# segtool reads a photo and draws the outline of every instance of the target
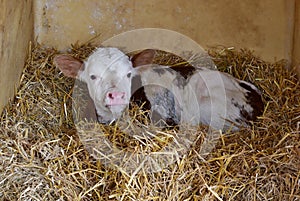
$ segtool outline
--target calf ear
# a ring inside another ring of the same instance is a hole
[[[139,66],[152,64],[155,56],[156,51],[152,49],[147,49],[139,53],[134,55],[134,57],[133,55],[131,59],[133,66],[133,67],[137,67]]]
[[[83,62],[69,55],[58,55],[54,57],[54,64],[62,71],[65,76],[75,78],[78,76],[79,71],[83,71],[84,69]]]

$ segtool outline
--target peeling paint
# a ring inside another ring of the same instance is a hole
[[[95,19],[101,19],[103,16],[102,11],[101,13],[100,8],[96,8],[92,13],[92,17]]]
[[[93,26],[91,25],[89,25],[88,28],[90,31],[90,35],[96,35],[96,32]]]

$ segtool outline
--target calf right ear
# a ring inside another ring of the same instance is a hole
[[[153,49],[146,49],[139,53],[132,56],[131,60],[134,68],[135,67],[146,65],[153,64],[154,59],[155,57],[156,51]]]
[[[58,55],[54,57],[54,64],[61,70],[64,75],[68,77],[77,78],[79,73],[79,72],[84,70],[84,67],[83,62],[69,55]]]

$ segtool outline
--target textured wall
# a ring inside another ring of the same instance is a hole
[[[0,0],[0,90],[0,110],[12,95],[16,86],[27,55],[28,43],[33,38],[33,31],[38,38],[38,42],[63,50],[77,41],[84,42],[97,35],[102,34],[97,39],[99,44],[117,34],[125,31],[150,27],[170,29],[184,34],[193,39],[204,47],[219,45],[241,47],[246,47],[252,49],[265,60],[272,61],[283,58],[292,60],[294,65],[298,64],[300,73],[300,2],[296,0],[194,0],[187,1],[179,0],[149,0],[145,1],[137,0],[75,0],[71,1],[57,0]],[[35,22],[33,27],[33,13]],[[136,40],[128,43],[140,42]],[[34,1],[34,9],[31,8]]]
[[[300,1],[296,1],[295,10],[295,22],[294,37],[293,60],[293,65],[294,65],[298,67],[298,76],[300,79]]]
[[[292,53],[293,24],[295,0],[191,0],[187,1],[179,0],[149,0],[145,1],[135,0],[114,0],[110,1],[102,0],[91,0],[87,1],[83,0],[72,1],[52,0],[40,0],[36,2],[36,19],[35,32],[38,37],[39,42],[62,49],[77,41],[83,42],[100,33],[99,43],[116,34],[137,28],[151,27],[171,29],[177,31],[190,37],[196,41],[204,47],[219,45],[241,47],[247,47],[254,50],[265,59],[271,61],[284,58],[291,59]]]
[[[1,0],[0,3],[1,12],[0,13],[0,87],[1,91],[0,96],[0,111],[7,102],[13,95],[15,91],[15,88],[19,82],[20,75],[22,70],[24,66],[24,62],[26,58],[28,51],[28,45],[33,35],[33,23],[32,0]]]

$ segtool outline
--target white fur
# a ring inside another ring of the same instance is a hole
[[[237,118],[246,121],[241,115],[239,109],[232,104],[231,99],[233,98],[238,102],[242,104],[248,112],[252,112],[253,109],[246,102],[245,96],[246,90],[239,86],[238,80],[227,74],[218,71],[206,69],[204,68],[198,71],[189,78],[188,82],[183,88],[173,83],[177,83],[176,80],[180,75],[174,71],[167,70],[160,74],[155,71],[155,67],[148,66],[150,67],[141,67],[138,72],[141,76],[143,85],[150,87],[145,87],[146,95],[152,106],[155,105],[156,92],[165,87],[173,93],[175,100],[176,116],[175,120],[180,119],[180,123],[187,123],[194,125],[201,123],[208,125],[215,129],[226,130],[230,128],[235,131],[241,123],[236,121]],[[166,110],[163,108],[159,111],[162,117],[167,117]],[[159,66],[158,68],[165,69],[169,67]],[[257,90],[254,86],[250,84],[253,88]],[[244,127],[247,124],[243,124]],[[237,125],[232,125],[233,123]]]
[[[132,69],[132,64],[128,57],[122,52],[116,48],[97,48],[93,54],[89,56],[87,60],[84,63],[84,71],[78,72],[78,79],[86,82],[89,90],[89,93],[95,104],[100,123],[107,123],[119,117],[121,113],[126,107],[127,105],[107,106],[108,101],[106,95],[110,91],[121,91],[126,93],[126,101],[128,105],[130,96],[130,86],[131,80],[126,76]],[[95,76],[97,78],[95,80],[91,80],[91,76]]]
[[[115,119],[121,117],[122,113],[129,103],[131,93],[131,77],[126,76],[130,73],[133,75],[139,75],[145,88],[146,95],[152,106],[152,109],[156,109],[163,119],[169,118],[170,107],[175,107],[174,116],[175,123],[189,123],[195,125],[201,123],[209,125],[216,129],[226,130],[234,123],[233,129],[235,130],[246,121],[241,115],[240,109],[233,104],[232,100],[238,102],[247,112],[251,113],[253,109],[247,102],[246,97],[247,90],[238,85],[240,81],[227,74],[218,71],[200,68],[188,79],[188,83],[184,85],[180,85],[180,75],[168,67],[164,66],[153,67],[152,66],[133,68],[130,60],[125,54],[116,48],[98,48],[84,63],[84,70],[78,72],[77,78],[87,83],[90,95],[94,102],[99,117],[98,120],[102,123],[108,123]],[[106,93],[115,91],[125,92],[126,104],[111,106],[107,106],[107,98]],[[170,100],[174,98],[174,105],[154,105],[158,103],[163,103],[164,98]],[[169,95],[165,96],[166,88],[173,93],[172,97]],[[253,89],[258,91],[254,85],[246,83]],[[91,76],[97,77],[92,81]],[[161,69],[163,73],[156,71]]]

